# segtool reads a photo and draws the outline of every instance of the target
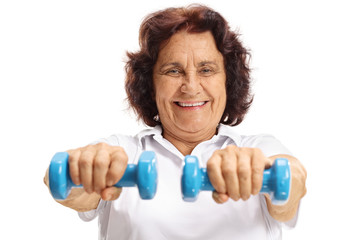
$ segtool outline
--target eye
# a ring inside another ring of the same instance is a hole
[[[175,74],[179,73],[179,70],[177,69],[170,69],[172,70],[168,70],[167,73],[171,73]]]
[[[177,76],[181,74],[182,72],[181,70],[176,68],[174,68],[167,70],[165,73],[168,75],[173,76]]]
[[[205,68],[200,69],[200,74],[207,75],[209,75],[213,73],[214,72],[213,69],[207,67]]]

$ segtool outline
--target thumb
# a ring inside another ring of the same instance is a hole
[[[122,188],[113,187],[109,187],[102,190],[101,194],[101,198],[106,201],[112,201],[117,199],[120,195],[122,191]]]

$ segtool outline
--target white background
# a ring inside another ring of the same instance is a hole
[[[44,1],[13,1],[0,2],[0,148],[1,156],[0,173],[1,195],[0,200],[1,212],[0,239],[97,239],[97,220],[89,223],[82,222],[74,211],[63,207],[53,201],[42,181],[52,155],[56,152],[85,145],[94,140],[115,133],[134,134],[144,127],[136,122],[134,114],[126,110],[125,97],[123,86],[125,52],[138,50],[138,27],[146,14],[166,7],[188,5],[191,1]],[[356,1],[237,1],[214,1],[206,2],[222,14],[229,22],[233,29],[239,29],[245,45],[251,49],[255,99],[252,107],[244,122],[237,129],[243,134],[271,133],[282,141],[303,163],[308,171],[307,194],[302,203],[298,226],[293,230],[284,232],[284,239],[359,239],[359,204],[357,200],[359,163],[359,96],[360,16]]]

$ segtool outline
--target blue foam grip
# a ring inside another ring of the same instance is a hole
[[[290,184],[291,178],[289,161],[284,158],[277,158],[271,168],[264,170],[263,177],[263,182],[262,186],[261,193],[267,193],[270,195],[272,203],[279,205],[284,204],[288,200],[290,191]],[[199,168],[199,162],[196,156],[189,155],[185,157],[185,163],[183,169],[183,174],[181,180],[181,187],[183,199],[184,201],[191,202],[196,201],[197,198],[200,191],[213,191],[215,190],[208,178],[207,172],[205,168]]]
[[[157,172],[157,160],[154,152],[150,151],[144,151],[139,158],[138,165],[134,164],[128,164],[123,176],[114,186],[119,187],[133,187],[138,186],[140,197],[143,199],[151,199],[155,196],[157,188],[157,181],[158,177]],[[68,162],[69,154],[66,152],[59,152],[54,155],[51,161],[49,169],[49,185],[52,196],[56,199],[61,200],[66,199],[73,187],[82,187],[82,185],[75,185],[71,179],[69,172],[69,167]]]

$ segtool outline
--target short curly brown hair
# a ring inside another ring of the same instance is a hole
[[[240,124],[251,104],[253,99],[250,89],[250,74],[249,61],[250,55],[248,50],[244,48],[239,38],[239,34],[231,31],[227,21],[217,12],[203,5],[192,5],[182,8],[168,8],[148,15],[142,23],[140,28],[139,37],[140,51],[132,53],[127,52],[128,60],[125,67],[126,74],[125,87],[129,104],[143,121],[149,126],[155,126],[161,123],[153,119],[158,113],[157,107],[154,96],[153,73],[153,68],[156,63],[161,44],[165,41],[169,40],[172,35],[179,31],[184,29],[191,33],[199,33],[207,31],[211,32],[215,40],[218,49],[224,57],[224,64],[226,71],[226,83],[227,103],[223,114],[220,123],[233,126]]]

